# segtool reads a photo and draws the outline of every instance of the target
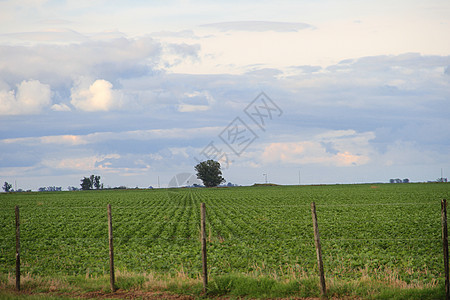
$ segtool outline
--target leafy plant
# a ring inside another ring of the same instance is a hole
[[[200,217],[200,203],[205,202],[207,210],[208,262],[210,275],[218,284],[218,293],[231,288],[236,291],[237,285],[219,282],[227,273],[239,276],[271,279],[254,284],[268,290],[273,281],[297,282],[316,277],[317,271],[310,207],[311,202],[316,202],[326,278],[350,282],[367,278],[387,283],[394,288],[434,288],[442,282],[440,199],[449,196],[449,185],[423,184],[393,185],[386,184],[375,187],[368,185],[240,187],[221,189],[190,189],[118,190],[88,191],[83,193],[69,192],[0,194],[0,274],[13,274],[15,266],[15,247],[14,206],[19,204],[21,221],[22,272],[35,276],[81,276],[94,277],[108,274],[108,235],[106,207],[109,202],[112,206],[116,269],[138,273],[150,272],[174,276],[181,273],[188,278],[197,278],[201,272],[199,229]],[[123,287],[142,286],[142,279],[124,279]],[[311,296],[311,283],[305,281],[298,289]],[[335,293],[347,293],[344,287]]]

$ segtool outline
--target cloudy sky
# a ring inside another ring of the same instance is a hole
[[[23,189],[37,189],[42,186],[79,186],[82,176],[100,175],[105,186],[149,187],[166,186],[177,173],[193,173],[196,162],[212,158],[221,161],[224,175],[228,182],[245,185],[266,181],[284,184],[387,182],[391,178],[408,178],[412,181],[436,180],[444,170],[444,177],[450,177],[450,5],[449,0],[311,1],[227,1],[222,4],[213,1],[27,0],[0,0],[0,182],[8,181]]]

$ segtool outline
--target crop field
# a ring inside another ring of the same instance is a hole
[[[407,285],[431,284],[443,281],[443,263],[441,233],[441,198],[450,198],[450,184],[380,184],[376,185],[289,186],[272,186],[196,189],[112,190],[78,192],[0,194],[0,274],[15,274],[15,235],[14,206],[19,204],[21,223],[21,260],[23,273],[41,276],[76,275],[103,275],[109,272],[107,212],[107,204],[111,204],[114,235],[115,266],[119,270],[138,273],[150,272],[175,274],[181,271],[196,279],[201,272],[200,243],[200,202],[207,203],[208,266],[211,277],[232,273],[254,276],[269,276],[276,279],[295,278],[317,274],[317,268],[310,203],[316,203],[326,278],[356,279],[364,276],[401,282]]]

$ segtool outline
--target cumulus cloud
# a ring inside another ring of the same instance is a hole
[[[247,168],[270,168],[272,175],[279,169],[279,183],[291,181],[287,169],[301,165],[303,171],[320,169],[338,173],[333,179],[312,178],[309,182],[332,182],[338,178],[345,182],[353,182],[353,172],[366,170],[368,180],[383,179],[386,173],[382,168],[396,169],[405,166],[414,166],[419,161],[438,167],[448,160],[448,125],[448,75],[444,74],[450,57],[427,57],[410,55],[399,57],[381,57],[349,60],[334,68],[323,69],[319,67],[293,66],[289,71],[294,75],[280,76],[278,69],[261,69],[239,75],[224,74],[214,75],[207,74],[199,75],[163,73],[152,75],[108,78],[94,74],[73,84],[71,78],[66,91],[54,96],[52,111],[73,110],[77,115],[77,123],[65,113],[52,113],[45,116],[47,122],[42,122],[43,116],[26,117],[27,122],[16,121],[12,122],[7,118],[0,118],[0,134],[2,138],[16,138],[14,143],[10,140],[3,140],[0,166],[35,166],[34,175],[39,171],[75,174],[76,166],[120,174],[135,172],[148,172],[149,176],[162,175],[167,169],[172,173],[192,168],[193,161],[210,141],[231,121],[230,116],[237,116],[262,89],[287,113],[273,122],[267,131],[248,150],[245,157],[229,157],[233,163],[227,172],[235,172],[242,183],[250,183],[251,172]],[[110,111],[120,107],[114,96],[116,91],[129,109],[128,98],[142,101],[141,107],[148,103],[148,108],[132,114],[110,114],[99,122],[96,113],[83,114],[75,112],[91,110]],[[427,178],[421,165],[413,172],[397,176]],[[9,91],[13,85],[10,80],[1,79],[0,90]],[[98,159],[93,156],[117,152],[120,157]],[[391,147],[398,140],[406,141],[401,146]],[[173,148],[185,148],[189,150],[174,152]],[[216,145],[226,151],[226,145]],[[350,175],[344,178],[340,175],[345,172]],[[230,182],[237,180],[230,176]]]
[[[316,135],[313,139],[308,141],[272,143],[265,147],[261,157],[264,163],[288,163],[311,164],[320,164],[338,166],[352,166],[368,164],[371,160],[371,154],[373,154],[369,141],[375,138],[375,134],[372,132],[358,133],[352,130],[339,130],[337,131],[330,131],[322,134]]]
[[[123,96],[120,91],[113,90],[113,85],[109,82],[102,79],[98,79],[91,84],[87,87],[85,87],[85,83],[81,82],[71,90],[71,104],[77,109],[90,112],[95,111],[108,111],[112,109],[120,107],[122,100]]]
[[[127,100],[135,100],[128,104],[126,109],[141,108],[141,103],[147,103],[152,100],[148,96],[152,91],[148,87],[150,78],[154,82],[161,79],[159,75],[164,76],[164,72],[158,68],[165,69],[165,63],[171,65],[178,64],[184,61],[195,61],[199,59],[198,53],[200,49],[198,45],[193,45],[183,42],[179,43],[161,42],[150,37],[128,38],[117,38],[102,40],[98,40],[96,36],[91,36],[84,41],[77,43],[66,44],[61,40],[62,44],[44,43],[26,45],[20,44],[0,45],[0,94],[2,103],[9,103],[1,108],[0,114],[19,114],[18,109],[11,110],[11,107],[19,93],[11,88],[31,78],[44,82],[51,87],[54,105],[50,109],[57,112],[73,110],[72,104],[77,110],[86,111],[107,111],[119,107],[124,94],[131,95]],[[136,90],[134,85],[141,80],[146,83],[143,89]],[[124,89],[124,81],[127,86],[123,93],[117,90],[118,85]],[[166,89],[170,89],[174,84],[164,84]],[[84,79],[73,82],[80,78],[89,78],[90,82]],[[157,92],[160,96],[161,84]],[[72,100],[71,105],[66,100]],[[34,108],[33,113],[39,111]],[[168,94],[172,92],[163,91]]]
[[[23,81],[19,84],[17,86],[15,90],[0,90],[0,115],[11,115],[34,114],[40,113],[43,109],[51,104],[51,90],[49,85],[43,84],[37,80],[31,80],[27,81]]]
[[[148,37],[136,38],[138,39],[124,38],[117,38],[104,41],[91,38],[83,42],[67,44],[48,44],[42,43],[27,46],[21,45],[0,45],[0,78],[11,85],[29,78],[35,78],[50,84],[53,90],[65,89],[70,85],[74,78],[89,76],[100,78],[113,82],[119,78],[137,77],[149,74],[160,63],[161,47],[160,42]]]

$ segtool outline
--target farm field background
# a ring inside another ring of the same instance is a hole
[[[432,285],[443,281],[443,264],[441,234],[441,215],[440,200],[450,196],[450,184],[365,184],[359,185],[301,186],[266,186],[252,187],[136,190],[103,190],[98,191],[0,194],[0,274],[15,274],[15,235],[14,206],[19,204],[21,221],[21,260],[23,273],[39,276],[82,275],[105,275],[109,272],[108,245],[107,204],[112,204],[115,256],[115,265],[118,270],[136,273],[150,272],[176,274],[182,272],[195,279],[201,272],[200,245],[200,202],[207,203],[208,263],[210,277],[232,273],[256,276],[267,276],[279,279],[290,279],[317,274],[310,203],[316,203],[326,277],[352,279],[368,276],[384,280],[393,280],[409,285]]]

